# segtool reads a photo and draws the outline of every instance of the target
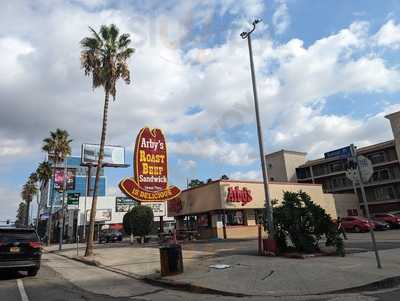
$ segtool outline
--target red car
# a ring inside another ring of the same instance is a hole
[[[375,214],[374,217],[375,219],[386,222],[390,225],[391,228],[400,228],[400,216],[388,213],[378,213],[380,214]]]
[[[341,219],[342,226],[345,230],[346,231],[363,232],[367,232],[368,231],[372,228],[373,229],[375,228],[375,224],[367,219],[363,217],[355,216],[349,216]]]

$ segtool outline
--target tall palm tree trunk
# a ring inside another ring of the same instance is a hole
[[[56,159],[55,161],[54,159],[54,165],[53,170],[52,181],[50,189],[50,208],[49,215],[47,221],[46,229],[47,235],[47,240],[46,244],[49,245],[50,245],[51,241],[52,227],[52,214],[54,202],[55,195],[54,191],[55,185],[55,174],[57,163]]]
[[[97,192],[100,175],[100,172],[102,168],[102,164],[104,151],[104,147],[106,135],[107,125],[108,110],[109,100],[109,91],[105,90],[105,98],[103,114],[103,118],[101,139],[98,162],[96,172],[93,195],[93,199],[92,201],[90,217],[89,234],[87,237],[87,244],[85,254],[85,256],[91,256],[93,253],[93,243],[95,223],[95,219],[97,203]]]
[[[28,227],[29,225],[30,209],[30,201],[28,198],[26,201],[26,205],[25,220],[25,226]]]
[[[36,195],[37,199],[37,210],[36,221],[35,226],[37,232],[38,230],[39,221],[40,215],[40,208],[41,210],[40,201],[41,193],[42,185],[41,185],[39,190],[38,191]],[[39,195],[40,192],[40,197]]]

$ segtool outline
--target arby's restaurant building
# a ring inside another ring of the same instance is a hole
[[[216,238],[221,239],[248,238],[257,237],[258,233],[257,224],[261,219],[265,205],[263,182],[226,180],[218,180],[200,186],[184,190],[179,197],[168,201],[168,215],[175,218],[177,230],[197,231],[202,239]],[[323,208],[334,220],[339,216],[347,216],[349,211],[360,212],[358,200],[354,194],[333,194],[323,193],[322,185],[316,184],[307,184],[291,182],[269,182],[269,191],[271,200],[276,200],[276,207],[281,203],[285,191],[297,192],[302,191],[310,195],[311,199]]]

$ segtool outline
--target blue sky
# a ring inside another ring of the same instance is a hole
[[[0,219],[14,217],[22,184],[45,155],[40,151],[42,139],[57,127],[68,130],[73,138],[73,155],[79,155],[81,143],[99,143],[103,92],[91,90],[90,79],[84,76],[79,64],[79,40],[89,34],[88,25],[98,29],[101,24],[114,23],[131,35],[136,52],[130,62],[133,78],[132,85],[118,84],[117,101],[111,104],[107,143],[127,147],[127,163],[132,164],[133,141],[140,128],[146,126],[163,128],[169,147],[170,182],[184,188],[188,179],[218,178],[223,174],[239,179],[257,179],[260,175],[247,45],[239,35],[255,17],[262,18],[253,39],[255,60],[266,151],[270,152],[284,148],[308,152],[309,159],[317,157],[325,151],[351,143],[364,145],[392,139],[390,124],[383,116],[400,109],[399,93],[400,5],[398,1],[369,1],[233,0],[173,1],[39,0],[34,2],[21,0],[1,5],[0,24],[4,30],[0,35],[0,54],[3,59],[0,77]],[[109,194],[120,194],[117,185],[120,178],[134,174],[131,167],[126,169],[111,169],[107,171]]]

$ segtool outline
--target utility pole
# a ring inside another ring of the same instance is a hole
[[[62,250],[63,241],[64,231],[64,216],[65,198],[65,194],[67,187],[67,179],[68,175],[67,162],[67,158],[65,158],[64,160],[64,164],[63,183],[62,201],[61,210],[61,217],[59,233],[59,250]]]
[[[369,222],[371,222],[368,204],[367,200],[363,181],[362,176],[360,169],[359,158],[357,154],[357,150],[353,144],[350,145],[352,158],[355,159],[357,171],[357,176],[361,191],[363,200],[363,203],[365,211],[366,216]],[[380,258],[377,247],[376,242],[375,235],[372,227],[370,227],[370,233],[373,247],[376,259],[378,269],[382,269]]]
[[[260,157],[263,179],[265,199],[265,203],[267,216],[268,234],[269,238],[274,239],[274,227],[272,210],[272,206],[270,200],[268,184],[268,177],[266,167],[263,140],[262,126],[261,126],[259,109],[258,100],[256,81],[253,58],[253,53],[251,39],[251,35],[255,29],[257,24],[262,21],[259,19],[257,19],[252,23],[253,27],[250,31],[241,33],[242,39],[247,39],[248,43],[250,61],[251,75],[255,109],[257,129],[259,147]]]
[[[87,216],[86,210],[87,210],[86,206],[87,200],[87,196],[89,195],[90,191],[91,170],[91,165],[88,165],[87,168],[87,177],[85,193],[84,208],[83,228],[83,240],[86,240],[86,220]]]

